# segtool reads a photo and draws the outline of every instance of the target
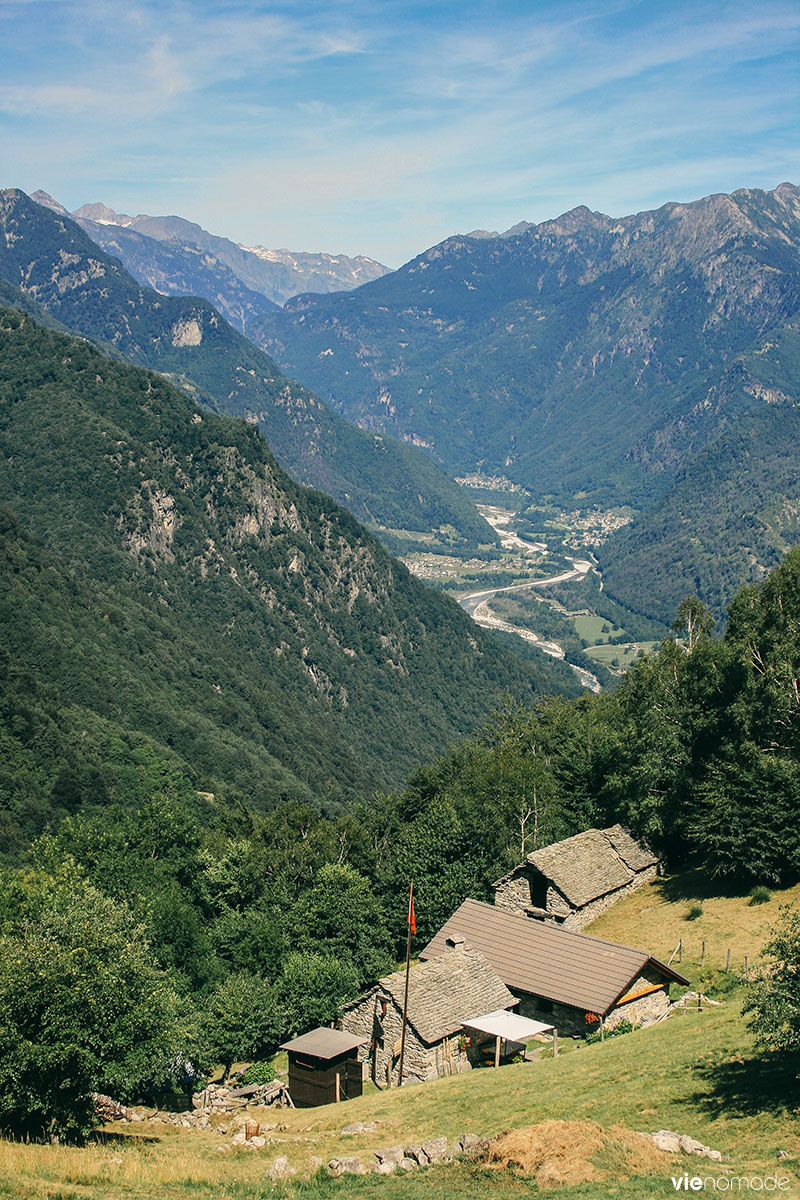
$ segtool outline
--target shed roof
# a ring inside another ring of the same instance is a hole
[[[466,1017],[492,1009],[505,1009],[517,1003],[517,999],[504,984],[498,973],[483,954],[462,940],[456,946],[447,946],[443,937],[439,950],[425,961],[412,964],[409,975],[408,1020],[423,1041],[431,1044],[459,1029]],[[401,1011],[404,1003],[405,970],[383,977],[366,996],[383,993],[390,995]],[[345,1012],[362,1004],[364,996],[344,1007]]]
[[[322,1059],[332,1059],[363,1044],[368,1039],[360,1038],[349,1032],[323,1027],[318,1027],[281,1045],[281,1049],[298,1052]]]
[[[460,934],[485,956],[508,987],[560,1003],[602,1014],[608,1011],[646,966],[651,966],[666,978],[688,985],[688,980],[644,951],[594,938],[535,920],[492,905],[469,899],[465,901],[420,954],[423,959],[440,953],[447,937]]]
[[[531,864],[557,888],[575,908],[580,908],[597,898],[619,889],[632,881],[635,873],[657,863],[657,856],[645,845],[634,839],[618,824],[603,830],[591,829],[535,851],[528,855],[526,861]]]
[[[553,1025],[543,1023],[503,1010],[493,1012],[461,1022],[465,1028],[478,1030],[503,1039],[518,1042],[524,1042],[540,1034],[553,1032]]]

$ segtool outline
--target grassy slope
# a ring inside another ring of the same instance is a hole
[[[597,937],[643,947],[667,961],[681,938],[683,942],[681,970],[696,983],[702,974],[725,968],[727,951],[731,949],[731,970],[743,970],[745,954],[753,965],[778,916],[780,905],[800,903],[800,884],[788,889],[775,891],[770,903],[751,906],[747,895],[719,894],[719,881],[708,880],[699,869],[654,881],[619,903],[589,925],[585,932]],[[703,915],[689,922],[686,915],[691,905],[697,903],[703,907]],[[704,972],[700,971],[703,940],[706,944]]]
[[[731,992],[725,1005],[671,1020],[646,1030],[550,1060],[476,1072],[400,1092],[371,1092],[344,1107],[270,1113],[265,1120],[279,1123],[265,1152],[219,1152],[221,1136],[168,1129],[154,1140],[125,1136],[82,1150],[0,1144],[0,1195],[27,1200],[142,1200],[161,1195],[239,1200],[270,1196],[402,1199],[409,1197],[513,1197],[535,1194],[535,1186],[502,1170],[458,1164],[405,1177],[299,1181],[277,1192],[265,1177],[266,1167],[281,1153],[302,1171],[311,1156],[360,1153],[366,1162],[379,1147],[444,1134],[453,1139],[466,1130],[486,1135],[548,1119],[589,1120],[647,1130],[669,1128],[688,1133],[732,1156],[723,1166],[665,1156],[663,1175],[558,1189],[558,1200],[667,1196],[675,1194],[669,1176],[689,1169],[705,1177],[729,1170],[736,1176],[774,1173],[778,1148],[789,1152],[779,1171],[792,1179],[792,1188],[779,1194],[796,1197],[800,1140],[798,1075],[800,1060],[782,1065],[755,1057],[752,1040],[740,1016],[740,995]],[[693,938],[706,937],[710,956],[719,960],[731,944],[737,964],[762,944],[781,901],[798,900],[800,887],[775,896],[770,904],[751,908],[743,897],[704,896],[705,915],[687,927],[685,898],[702,895],[701,880],[691,874],[644,888],[594,924],[591,932],[632,941],[661,953],[689,927]],[[356,1120],[379,1123],[376,1133],[342,1138],[341,1127]],[[687,954],[682,967],[696,981],[699,973]]]

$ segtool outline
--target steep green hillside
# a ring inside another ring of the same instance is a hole
[[[164,296],[137,283],[115,259],[103,253],[70,218],[33,203],[25,194],[13,189],[0,193],[0,276],[26,293],[70,329],[111,348],[128,360],[163,373],[218,411],[239,415],[260,426],[281,463],[300,481],[332,495],[363,520],[379,525],[424,530],[452,525],[456,537],[469,542],[493,541],[493,534],[455,484],[425,456],[411,446],[359,430],[310,393],[284,377],[269,358],[227,324],[206,301]]]
[[[139,800],[160,791],[212,793],[228,807],[240,800],[263,812],[287,796],[329,804],[399,781],[415,762],[442,749],[491,711],[502,691],[530,697],[547,678],[507,654],[470,622],[455,603],[424,588],[343,510],[325,496],[296,486],[278,467],[256,427],[200,410],[187,396],[157,375],[107,358],[86,342],[44,330],[18,311],[4,310],[0,327],[0,502],[3,506],[0,584],[3,739],[0,810],[7,846],[12,850],[48,823],[86,803]]]

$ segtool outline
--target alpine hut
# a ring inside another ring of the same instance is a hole
[[[429,955],[426,961],[412,964],[409,973],[407,1019],[403,1068],[404,1082],[423,1081],[469,1069],[471,1065],[466,1038],[461,1034],[462,1022],[483,1013],[513,1007],[518,1001],[481,952],[471,946],[457,933],[441,937],[436,955]],[[342,1030],[369,1043],[369,1074],[377,1086],[391,1086],[397,1083],[406,974],[404,970],[384,977],[362,996],[343,1007]]]
[[[669,1005],[669,983],[690,984],[686,978],[645,951],[597,939],[468,898],[422,951],[421,960],[434,960],[455,937],[462,937],[492,965],[500,979],[519,1001],[518,1010],[523,1015],[553,1024],[560,1035],[580,1035],[599,1025],[609,1029],[624,1018],[634,1023],[649,1023],[661,1016]]]
[[[647,845],[633,838],[620,824],[602,830],[591,829],[535,851],[494,884],[496,906],[570,929],[579,929],[623,897],[654,878],[659,868],[659,859]]]
[[[312,1107],[362,1096],[362,1070],[359,1054],[363,1039],[350,1033],[326,1027],[318,1027],[283,1044],[280,1048],[287,1050],[289,1063],[289,1092],[295,1107]]]

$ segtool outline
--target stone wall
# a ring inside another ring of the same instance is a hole
[[[518,871],[500,881],[494,891],[494,904],[499,907],[514,912],[523,912],[532,905],[530,878],[527,870],[519,869]]]
[[[652,968],[647,968],[629,988],[626,995],[632,995],[636,998],[615,1007],[606,1019],[606,1028],[611,1028],[621,1020],[626,1019],[638,1025],[652,1023],[666,1012],[669,1006],[669,981]],[[646,991],[646,994],[636,997],[636,992]],[[656,991],[648,990],[656,986]]]
[[[546,892],[546,913],[552,915],[552,923],[573,930],[581,929],[620,900],[655,878],[658,872],[657,864],[636,873],[633,879],[625,886],[599,897],[577,910],[557,888],[550,884]],[[499,882],[495,890],[494,903],[505,910],[526,914],[533,906],[532,896],[537,893],[536,878],[539,874],[534,867],[524,867]],[[547,917],[538,910],[534,916],[548,923]]]
[[[396,1086],[400,1056],[394,1050],[402,1035],[402,1011],[391,997],[386,997],[386,1015],[382,1011],[381,994],[378,989],[373,989],[356,1005],[344,1012],[342,1023],[343,1030],[369,1040],[365,1050],[369,1056],[369,1077],[379,1087],[387,1087],[391,1064],[391,1086]],[[429,1046],[420,1039],[409,1020],[406,1026],[404,1065],[404,1079],[406,1083],[422,1082],[452,1073],[461,1073],[472,1068],[466,1049],[459,1049],[458,1033],[451,1035],[449,1039],[444,1038]]]

